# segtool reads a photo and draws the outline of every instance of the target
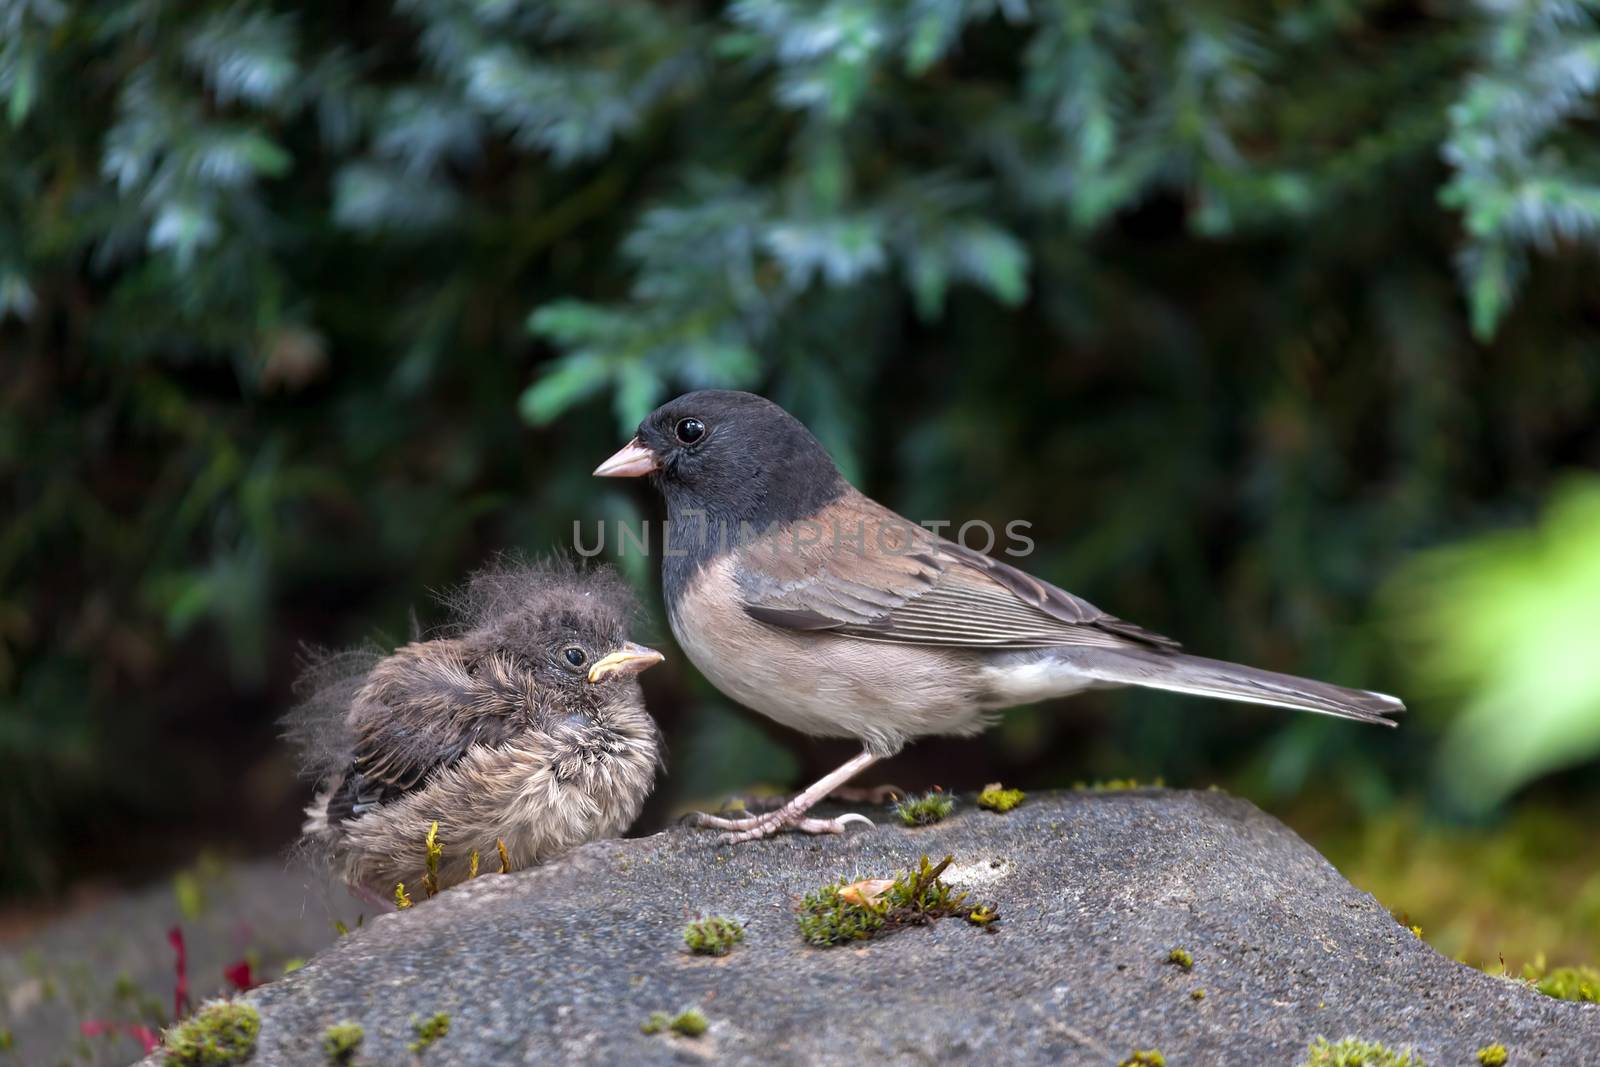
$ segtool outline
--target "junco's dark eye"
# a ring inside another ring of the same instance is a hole
[[[705,433],[705,425],[699,418],[689,417],[678,421],[675,428],[675,434],[679,441],[685,444],[692,444],[699,440]]]
[[[567,662],[574,667],[582,667],[588,659],[583,649],[573,646],[565,649],[563,655]]]

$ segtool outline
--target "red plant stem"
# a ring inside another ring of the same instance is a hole
[[[189,1004],[189,990],[185,942],[181,927],[175,925],[168,931],[168,939],[176,953],[175,967],[176,977],[174,996],[174,1022],[182,1018],[187,1012]]]

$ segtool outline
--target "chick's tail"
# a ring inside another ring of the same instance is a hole
[[[352,702],[371,670],[384,656],[375,644],[341,651],[307,649],[302,652],[302,670],[293,688],[299,702],[281,719],[282,735],[293,747],[300,776],[318,785],[319,794],[346,769],[351,755],[352,740],[347,720]]]

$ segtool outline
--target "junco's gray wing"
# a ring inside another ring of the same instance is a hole
[[[833,633],[863,640],[988,651],[1039,650],[1059,668],[1064,692],[1083,687],[1085,680],[1112,685],[1134,685],[1296,709],[1393,726],[1389,716],[1403,708],[1394,697],[1181,653],[1178,643],[1099,610],[1088,602],[1006,564],[929,533],[852,490],[807,522],[774,532],[741,549],[736,574],[746,614],[763,623],[792,630]]]
[[[406,645],[375,667],[353,704],[350,723],[355,739],[351,764],[327,805],[330,824],[361,816],[376,805],[391,801],[425,784],[431,774],[460,760],[475,744],[498,748],[526,729],[534,715],[538,696],[531,672],[501,653],[475,657],[465,653],[459,641],[442,640]]]
[[[1103,612],[1087,601],[1002,562],[930,533],[853,490],[809,521],[768,535],[741,549],[738,576],[745,612],[759,621],[793,630],[824,630],[868,640],[989,649],[1032,649],[1063,646],[1178,648],[1178,643]]]

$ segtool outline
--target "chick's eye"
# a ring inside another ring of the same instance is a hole
[[[563,655],[567,662],[574,667],[579,667],[583,666],[587,659],[585,652],[576,646],[565,648]]]
[[[704,436],[706,429],[704,423],[699,418],[689,417],[678,421],[675,428],[675,434],[679,441],[685,444],[693,444]]]

